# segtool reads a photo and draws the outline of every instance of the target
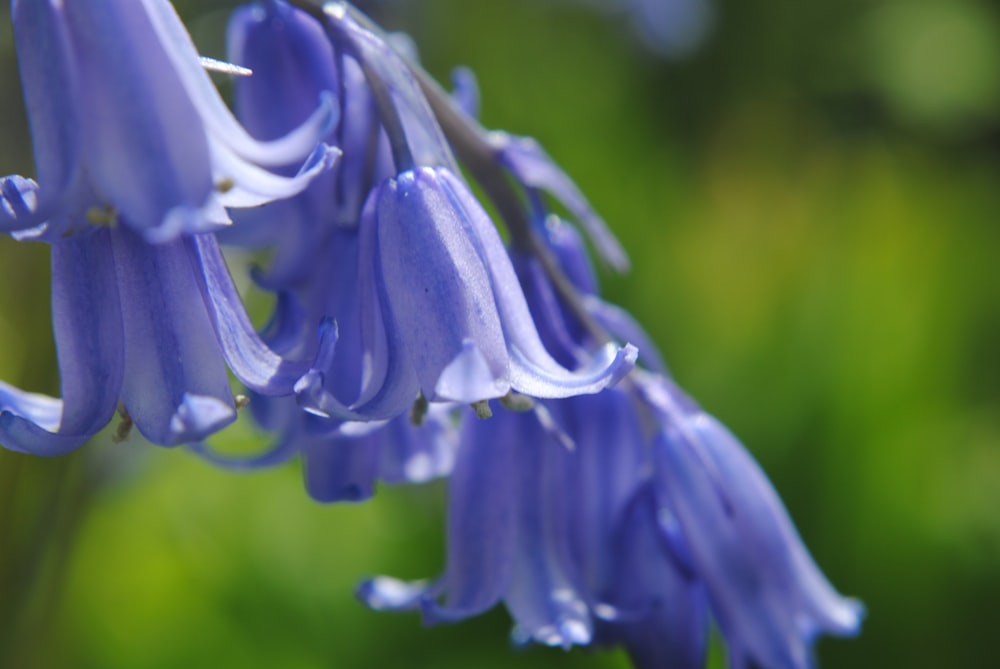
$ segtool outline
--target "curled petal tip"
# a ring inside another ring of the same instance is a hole
[[[9,221],[15,221],[30,215],[35,211],[38,201],[38,184],[33,180],[17,175],[13,175],[0,179],[0,224],[7,226]]]
[[[524,646],[534,642],[551,647],[559,647],[569,651],[574,645],[587,646],[593,641],[593,635],[591,627],[584,620],[568,619],[560,621],[558,624],[546,625],[534,630],[527,629],[520,626],[515,626],[511,633],[511,641],[518,646]]]
[[[617,383],[633,369],[638,355],[638,350],[629,343],[620,348],[609,342],[596,352],[586,367],[570,372],[562,368],[544,367],[530,360],[518,350],[512,351],[512,386],[518,391],[531,396],[545,398],[564,398],[582,394],[593,394]]]
[[[293,390],[302,409],[310,414],[325,418],[331,418],[330,413],[321,408],[325,379],[324,373],[315,369],[310,369],[294,385]]]
[[[422,600],[428,592],[429,584],[425,581],[408,582],[386,576],[378,576],[361,583],[356,590],[356,597],[368,607],[374,610],[407,610],[422,607]]]
[[[179,206],[170,210],[164,218],[160,225],[143,230],[143,239],[152,244],[162,244],[170,242],[184,236],[198,234],[217,232],[231,226],[231,220],[218,221],[207,215],[209,207],[201,209],[189,206]]]
[[[441,373],[434,390],[436,399],[467,403],[504,396],[509,392],[511,386],[502,379],[497,379],[491,369],[488,361],[479,348],[473,341],[467,339],[463,343],[463,349]]]
[[[170,421],[169,433],[162,443],[169,445],[196,442],[214,433],[235,420],[236,414],[234,406],[215,397],[184,393],[182,400]]]

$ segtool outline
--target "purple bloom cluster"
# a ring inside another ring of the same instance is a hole
[[[500,414],[490,422],[465,422],[450,483],[448,566],[438,579],[410,584],[382,576],[363,583],[358,594],[370,607],[381,610],[421,609],[427,623],[449,621],[479,614],[502,600],[515,620],[514,641],[562,646],[623,644],[639,668],[704,666],[710,616],[715,618],[726,639],[733,667],[812,667],[810,641],[820,632],[847,636],[857,632],[863,612],[859,603],[836,594],[807,553],[778,497],[758,465],[734,437],[679,389],[654,356],[647,370],[636,370],[616,387],[597,394],[538,402],[532,412]],[[561,357],[572,358],[591,335],[555,296],[550,282],[531,257],[515,257],[518,274],[547,343]],[[542,234],[585,297],[588,311],[614,334],[631,333],[648,342],[636,323],[589,291],[595,287],[580,240],[571,227],[549,216]]]
[[[269,0],[237,9],[229,25],[230,61],[253,72],[235,82],[235,115],[224,105],[174,9],[166,0],[12,0],[15,34],[35,147],[37,181],[14,175],[0,180],[0,231],[51,245],[53,322],[63,394],[55,399],[0,383],[0,445],[31,454],[54,455],[78,448],[119,414],[153,444],[185,445],[221,467],[262,467],[301,457],[308,493],[321,502],[368,499],[379,482],[414,483],[449,475],[448,563],[439,579],[414,584],[380,576],[361,585],[359,596],[374,609],[420,609],[428,622],[453,621],[481,613],[503,600],[515,621],[514,640],[569,647],[623,645],[638,667],[703,667],[710,619],[726,638],[732,666],[811,667],[811,640],[818,634],[854,635],[862,617],[861,605],[836,593],[815,566],[765,475],[738,441],[676,386],[642,328],[625,311],[601,300],[577,224],[608,266],[625,270],[628,257],[574,183],[534,140],[485,130],[477,123],[478,92],[470,72],[458,71],[450,96],[424,74],[407,39],[386,35],[347,3]],[[246,387],[253,419],[276,436],[272,448],[250,458],[214,452],[204,440],[236,419],[237,407],[227,369]],[[275,295],[276,308],[260,332],[251,325],[219,244],[268,250],[271,263],[251,273],[258,287]],[[491,199],[509,235],[506,244],[465,175]],[[557,200],[574,221],[563,221],[549,206]]]

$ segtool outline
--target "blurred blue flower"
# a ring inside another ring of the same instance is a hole
[[[680,58],[691,54],[703,44],[713,26],[716,11],[715,0],[573,0],[592,7],[597,10],[624,14],[632,30],[646,48],[655,54],[665,58]]]
[[[168,2],[111,0],[80,3],[14,1],[12,14],[24,89],[34,140],[39,183],[15,175],[0,182],[0,227],[20,238],[51,242],[53,326],[60,365],[62,399],[50,398],[0,383],[0,443],[13,450],[52,456],[76,448],[108,423],[118,407],[126,427],[133,425],[153,443],[171,445],[199,440],[232,421],[236,414],[226,366],[249,387],[261,393],[287,394],[309,364],[288,361],[267,347],[252,328],[213,235],[201,233],[229,223],[225,206],[251,206],[299,192],[330,165],[337,152],[319,144],[336,111],[327,101],[301,126],[271,142],[254,141],[230,114],[204,71],[188,35]],[[307,160],[297,175],[287,176],[265,171],[261,164],[281,165]]]

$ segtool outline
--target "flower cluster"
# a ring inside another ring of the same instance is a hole
[[[51,456],[77,448],[106,426],[117,413],[154,445],[186,444],[211,462],[233,468],[268,466],[301,456],[308,493],[321,502],[365,500],[380,481],[414,483],[449,475],[448,564],[441,578],[414,584],[379,576],[360,586],[360,598],[374,609],[420,609],[428,622],[459,620],[504,602],[515,621],[515,640],[568,647],[623,645],[638,667],[703,666],[709,621],[715,619],[727,642],[733,666],[809,667],[815,634],[855,634],[863,611],[831,588],[802,545],[776,493],[740,442],[678,389],[642,328],[622,309],[601,300],[578,225],[607,266],[627,269],[626,254],[575,184],[534,140],[481,128],[476,80],[460,69],[450,95],[425,75],[407,38],[385,34],[347,3],[268,0],[235,10],[228,31],[231,69],[253,73],[235,80],[235,115],[223,102],[168,0],[13,0],[13,21],[35,148],[37,181],[14,175],[0,180],[0,229],[17,239],[51,246],[53,322],[63,397],[46,397],[0,382],[0,443],[12,450]],[[261,332],[253,328],[221,252],[222,245],[266,250],[271,262],[251,273],[257,286],[275,296],[274,314]],[[276,435],[272,448],[250,458],[217,454],[204,440],[233,421],[246,398],[255,421]],[[506,244],[465,175],[489,197],[507,232]],[[234,397],[227,369],[247,388]]]

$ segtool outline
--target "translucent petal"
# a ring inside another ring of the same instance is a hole
[[[206,305],[223,355],[234,375],[251,389],[265,395],[277,395],[292,394],[295,382],[310,368],[311,360],[288,360],[271,349],[260,337],[251,323],[214,237],[210,235],[199,235],[184,240],[190,249],[193,266],[198,273],[197,284],[201,292],[199,302]]]
[[[602,258],[619,271],[625,271],[630,267],[626,253],[605,223],[596,213],[577,186],[534,139],[523,137],[515,137],[502,132],[492,132],[490,138],[499,159],[521,184],[527,187],[548,192],[565,206],[584,227]]]
[[[52,253],[52,301],[53,325],[59,362],[63,399],[59,400],[32,393],[26,393],[7,384],[0,383],[0,443],[11,449],[39,455],[58,455],[79,447],[111,420],[117,405],[123,372],[122,324],[111,244],[108,230],[99,230],[91,234],[73,237],[54,247]]]
[[[176,72],[141,3],[110,0],[64,3],[64,12],[71,31],[75,66],[87,89],[74,99],[82,129],[82,150],[89,178],[93,181],[96,191],[115,207],[122,219],[138,230],[158,227],[170,211],[181,205],[199,209],[209,197],[213,189],[209,148],[203,121]],[[107,39],[108,32],[115,34],[115,39]]]
[[[401,328],[422,389],[429,400],[473,401],[503,396],[507,391],[507,355],[489,277],[466,230],[465,211],[449,198],[435,172],[427,168],[402,174],[382,187],[377,207],[378,266],[387,297],[386,306]],[[453,363],[469,374],[463,383],[442,375]],[[463,396],[437,395],[439,390]]]
[[[685,411],[675,404],[665,419],[665,428],[656,445],[658,481],[682,528],[696,571],[705,582],[720,626],[733,647],[747,655],[736,663],[749,659],[760,665],[804,669],[811,666],[810,642],[817,632],[848,635],[858,632],[863,610],[858,602],[839,596],[819,571],[801,541],[778,496],[755,461],[723,426],[703,412]]]
[[[429,622],[455,620],[481,613],[498,603],[509,587],[516,548],[517,498],[516,450],[511,445],[517,443],[519,427],[516,421],[476,421],[467,421],[462,433],[455,467],[449,486],[447,569],[442,581],[444,604],[430,601],[424,605],[425,619]]]
[[[139,431],[155,444],[170,445],[198,441],[233,421],[236,413],[220,346],[199,285],[199,260],[183,240],[154,246],[146,243],[123,225],[111,231],[124,329],[126,374],[122,386],[122,402]]]
[[[456,208],[465,212],[466,235],[475,242],[476,250],[488,272],[510,358],[510,383],[514,390],[535,397],[565,397],[579,394],[596,392],[616,382],[634,366],[637,353],[633,346],[617,349],[610,344],[600,348],[588,363],[579,370],[569,371],[554,360],[542,344],[519,283],[501,239],[489,218],[464,184],[446,170],[440,170],[437,176]]]
[[[220,142],[241,158],[260,165],[283,166],[298,162],[309,156],[336,122],[336,108],[328,101],[317,101],[318,106],[314,114],[300,126],[281,138],[264,142],[255,140],[233,116],[202,66],[196,49],[187,31],[170,3],[163,0],[140,0],[148,14],[159,39],[165,46],[174,68],[213,139]]]

